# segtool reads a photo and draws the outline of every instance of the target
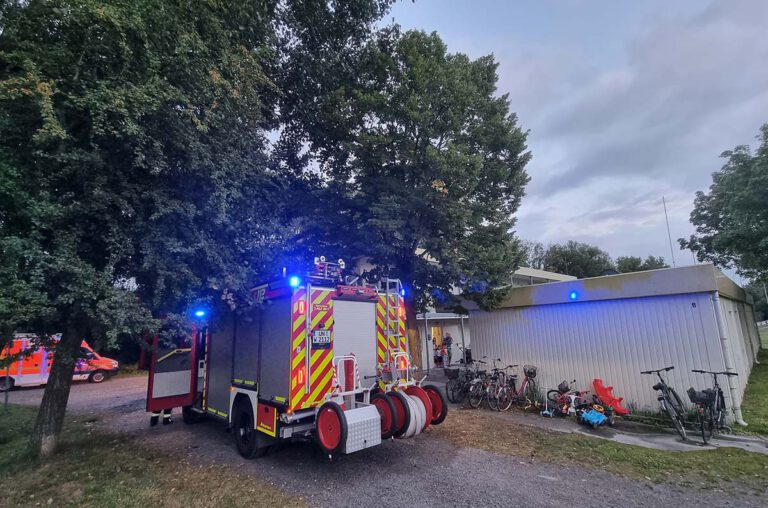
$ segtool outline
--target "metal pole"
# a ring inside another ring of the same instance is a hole
[[[425,310],[424,314],[425,330],[425,340],[427,352],[426,360],[427,366],[427,373],[429,374],[431,363],[433,359],[433,353],[430,347],[430,339],[428,325],[428,320],[427,313]]]
[[[463,321],[465,316],[461,315],[460,318],[461,339],[462,341],[462,354],[465,365],[466,365],[466,358],[467,360],[466,353],[465,338],[464,325]]]
[[[665,197],[663,195],[663,204],[665,216],[667,230],[671,255],[673,267],[676,267],[674,253],[669,224],[668,219],[667,210],[665,201]]]

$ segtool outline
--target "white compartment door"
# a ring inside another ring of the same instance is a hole
[[[374,380],[365,380],[362,376],[374,376],[376,369],[376,328],[375,317],[376,307],[375,302],[362,302],[356,301],[334,300],[333,305],[334,322],[333,335],[333,343],[334,355],[339,356],[354,353],[357,359],[362,386],[369,386]]]

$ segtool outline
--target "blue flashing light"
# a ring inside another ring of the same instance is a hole
[[[294,288],[298,287],[301,283],[301,279],[297,276],[291,276],[289,279],[289,285]]]
[[[576,300],[578,297],[578,293],[575,291],[571,291],[569,294],[569,299],[572,301]]]
[[[405,288],[401,288],[400,293],[400,295],[404,298],[406,296],[406,292]]]
[[[206,313],[205,310],[200,309],[195,311],[194,314],[197,317],[204,317]]]

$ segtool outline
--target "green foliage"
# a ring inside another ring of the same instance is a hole
[[[662,257],[648,256],[644,261],[641,257],[631,256],[621,256],[616,259],[616,268],[621,273],[626,273],[651,270],[665,268],[669,268]]]
[[[495,96],[498,66],[490,55],[474,60],[462,54],[451,54],[437,35],[418,32],[401,33],[396,27],[380,32],[376,40],[349,56],[358,60],[356,73],[333,80],[321,104],[311,111],[313,122],[306,122],[302,138],[310,142],[322,175],[314,191],[315,200],[302,203],[310,218],[306,230],[314,235],[312,244],[338,255],[367,257],[376,275],[387,273],[404,281],[410,295],[417,296],[421,305],[431,300],[446,305],[452,305],[451,286],[457,287],[489,306],[495,297],[488,289],[508,282],[508,275],[519,263],[519,247],[511,231],[527,178],[524,168],[530,157],[525,145],[526,135],[518,126],[516,115],[510,113],[507,96]]]
[[[573,276],[580,278],[599,276],[609,270],[615,270],[615,266],[609,254],[595,246],[575,241],[570,241],[565,244],[555,244],[548,247],[545,256],[545,270]]]
[[[752,296],[755,315],[755,319],[758,321],[768,320],[768,301],[766,301],[765,283],[759,282],[754,282],[744,286],[745,291]]]
[[[754,154],[748,146],[739,146],[722,154],[726,161],[721,170],[712,174],[713,181],[708,193],[697,191],[690,219],[697,232],[688,239],[679,239],[681,247],[694,251],[699,261],[710,261],[722,267],[735,267],[740,274],[753,279],[768,280],[768,123],[761,127],[760,145]]]
[[[750,374],[744,394],[744,398],[741,406],[744,418],[748,422],[749,426],[742,430],[762,434],[768,434],[768,351],[762,350],[758,357],[759,362],[754,365]]]

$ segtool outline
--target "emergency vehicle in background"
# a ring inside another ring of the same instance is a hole
[[[8,355],[9,348],[12,355],[22,354],[16,360],[0,369],[0,391],[5,391],[16,387],[39,386],[47,383],[53,361],[55,350],[36,346],[36,335],[25,333],[16,333],[12,341],[0,354],[0,360]],[[120,365],[117,361],[100,355],[91,348],[85,340],[81,342],[81,359],[76,363],[73,381],[86,380],[95,383],[100,383],[118,371]],[[61,339],[58,333],[54,338],[54,343]]]
[[[319,257],[312,272],[306,275],[286,275],[252,289],[257,305],[245,313],[210,316],[203,310],[195,312],[199,322],[191,337],[181,337],[174,345],[155,343],[148,384],[147,411],[156,412],[181,406],[185,423],[192,423],[204,415],[224,421],[233,432],[238,452],[245,458],[259,457],[280,440],[314,440],[327,455],[346,454],[377,445],[391,437],[414,437],[432,424],[442,423],[449,409],[444,395],[437,387],[423,384],[413,376],[405,327],[404,291],[399,280],[386,278],[376,285],[364,283],[357,278],[342,279],[343,260],[333,264]]]

